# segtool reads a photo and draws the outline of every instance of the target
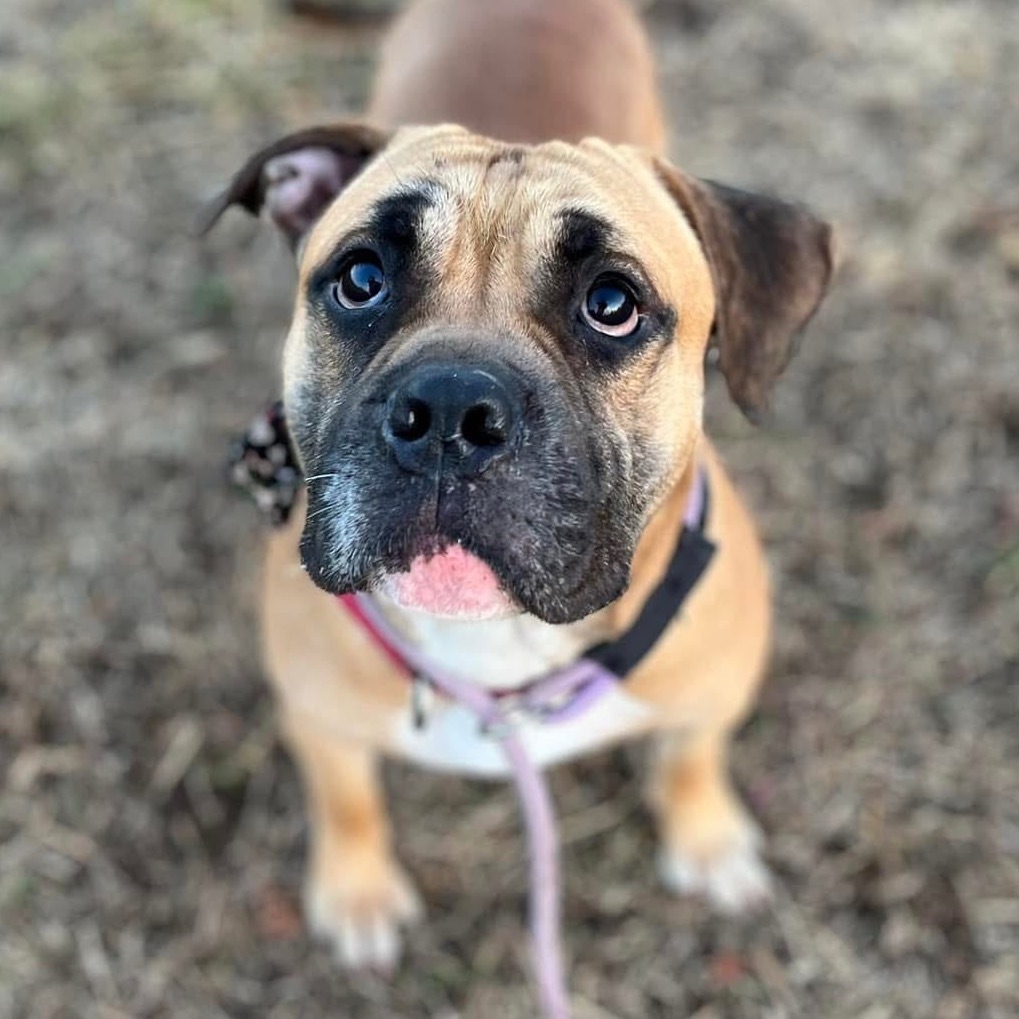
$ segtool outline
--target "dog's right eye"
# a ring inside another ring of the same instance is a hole
[[[359,251],[354,253],[344,262],[337,279],[332,285],[331,291],[334,301],[345,309],[362,309],[379,303],[388,295],[388,287],[384,271],[378,256],[369,251]]]
[[[641,311],[632,287],[620,277],[610,274],[599,278],[588,291],[581,309],[581,317],[590,326],[598,332],[614,338],[625,338],[637,332],[641,324]]]

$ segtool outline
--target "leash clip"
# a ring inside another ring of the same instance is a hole
[[[422,731],[427,724],[435,699],[435,692],[430,682],[420,673],[415,673],[411,680],[411,707],[412,725],[416,731]]]
[[[522,697],[512,697],[499,704],[497,716],[488,722],[479,721],[479,730],[482,735],[501,743],[519,729],[520,725],[532,715],[532,712]]]

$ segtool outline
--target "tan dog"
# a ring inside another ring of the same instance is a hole
[[[705,350],[713,329],[731,395],[751,416],[759,411],[828,284],[832,262],[828,228],[797,207],[693,179],[664,162],[662,122],[647,43],[627,3],[614,0],[419,0],[397,24],[386,47],[370,117],[381,127],[342,123],[289,136],[252,158],[212,210],[210,222],[232,202],[273,217],[298,254],[299,282],[284,358],[285,407],[308,482],[309,507],[270,540],[263,593],[266,648],[289,739],[305,778],[314,831],[306,900],[312,925],[335,942],[346,963],[389,965],[397,957],[397,927],[417,911],[416,897],[394,854],[375,769],[381,752],[483,776],[505,774],[498,750],[451,705],[440,704],[424,730],[412,727],[408,682],[332,594],[370,590],[392,626],[452,671],[492,687],[519,687],[622,632],[638,614],[671,555],[695,473],[705,467],[712,497],[708,531],[719,551],[661,640],[620,687],[578,721],[553,728],[526,721],[524,738],[541,765],[653,731],[660,744],[650,796],[661,827],[663,877],[675,889],[702,892],[732,910],[761,900],[769,888],[754,829],[727,779],[727,741],[752,701],[769,648],[769,580],[754,528],[702,429]]]

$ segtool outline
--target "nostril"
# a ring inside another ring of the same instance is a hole
[[[419,399],[409,398],[393,407],[390,416],[390,426],[394,436],[405,441],[412,442],[425,437],[429,432],[431,425],[431,412],[428,404]]]
[[[476,447],[494,447],[504,444],[507,438],[508,425],[506,409],[497,404],[479,403],[467,410],[461,422],[461,434],[466,441]]]

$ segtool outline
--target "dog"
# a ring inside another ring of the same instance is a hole
[[[752,704],[770,650],[769,576],[755,528],[702,425],[706,354],[712,345],[732,398],[755,421],[829,284],[833,266],[831,228],[800,206],[694,178],[668,162],[652,56],[639,20],[625,0],[414,0],[389,32],[367,118],[293,133],[252,156],[209,210],[208,226],[232,204],[272,220],[295,253],[298,273],[294,310],[283,354],[283,403],[307,488],[289,522],[270,536],[263,576],[264,651],[288,739],[305,784],[312,832],[305,901],[309,922],[350,966],[392,967],[402,928],[420,912],[419,898],[397,860],[376,769],[381,754],[467,774],[500,778],[508,773],[496,741],[440,695],[420,726],[407,673],[335,596],[359,591],[402,642],[488,690],[517,690],[625,633],[641,618],[672,557],[696,485],[711,492],[704,532],[715,553],[683,604],[625,678],[579,719],[553,727],[532,716],[518,721],[529,755],[542,767],[642,735],[656,740],[649,798],[661,834],[660,869],[667,886],[733,911],[758,904],[770,891],[757,829],[731,786],[726,763],[730,739]]]

